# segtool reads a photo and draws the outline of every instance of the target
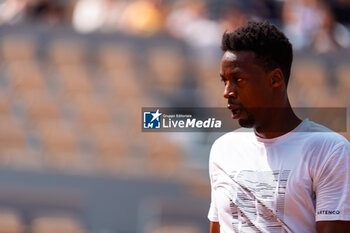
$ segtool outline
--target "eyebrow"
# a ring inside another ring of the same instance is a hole
[[[235,75],[244,74],[244,72],[239,71],[235,72],[229,73],[230,76]],[[221,78],[225,78],[223,74],[221,73],[219,73],[219,74]]]

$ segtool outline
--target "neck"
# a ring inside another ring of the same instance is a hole
[[[288,102],[286,106],[282,108],[275,108],[271,109],[268,119],[262,124],[256,127],[255,130],[255,134],[260,137],[263,138],[268,138],[266,139],[278,137],[287,133],[291,131],[297,127],[301,122],[301,120],[296,116]]]

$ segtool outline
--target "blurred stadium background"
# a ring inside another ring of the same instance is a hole
[[[171,233],[175,232],[190,233],[208,232],[207,210],[209,206],[210,192],[207,164],[211,142],[221,134],[211,133],[141,133],[141,107],[224,107],[226,102],[222,97],[222,87],[218,75],[220,59],[220,37],[225,30],[233,30],[249,19],[261,20],[268,19],[284,30],[294,44],[295,58],[289,90],[293,106],[306,107],[345,107],[349,105],[350,75],[350,0],[192,0],[0,0],[0,233]],[[349,140],[350,134],[343,133]]]

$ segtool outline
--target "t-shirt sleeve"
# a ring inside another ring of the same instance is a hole
[[[219,222],[217,209],[216,203],[215,192],[214,183],[215,185],[214,175],[215,165],[213,164],[214,150],[214,144],[211,149],[209,163],[209,172],[211,188],[211,201],[209,209],[208,216],[209,221],[214,222]]]
[[[323,165],[319,167],[319,174],[314,181],[316,184],[316,221],[324,221],[337,220],[350,221],[350,148],[349,150],[350,144],[347,142],[337,147]]]

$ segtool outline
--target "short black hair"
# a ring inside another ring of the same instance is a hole
[[[268,22],[269,21],[261,22],[249,21],[247,24],[237,29],[233,32],[225,32],[223,35],[221,48],[224,52],[229,51],[253,51],[256,55],[257,62],[268,72],[276,68],[280,68],[283,73],[286,85],[288,84],[293,56],[292,46],[287,37],[274,25]]]

